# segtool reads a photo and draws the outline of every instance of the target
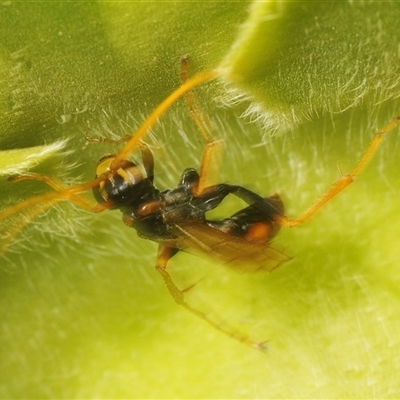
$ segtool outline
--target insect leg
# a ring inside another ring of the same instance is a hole
[[[339,178],[327,191],[298,218],[291,218],[282,214],[278,217],[278,221],[282,226],[289,227],[297,226],[305,222],[337,195],[343,191],[347,187],[354,182],[355,178],[361,173],[372,159],[382,144],[385,138],[387,133],[394,129],[400,122],[400,116],[398,116],[385,127],[376,133],[373,139],[354,169],[349,174],[341,176]]]
[[[56,203],[65,200],[69,200],[82,208],[92,212],[99,212],[109,208],[109,204],[106,205],[102,204],[101,206],[97,205],[93,206],[83,197],[78,194],[77,187],[69,187],[57,180],[46,175],[36,174],[24,174],[13,177],[9,177],[9,181],[16,182],[24,180],[37,180],[45,183],[56,191],[42,196],[45,197],[50,197],[52,202]],[[30,204],[34,205],[44,201],[40,195],[37,201],[37,198],[29,199],[22,204],[26,204],[26,208],[30,206]],[[1,212],[0,214],[0,220],[1,218]],[[50,207],[45,207],[46,209]]]
[[[7,226],[2,230],[0,249],[0,255],[4,254],[13,241],[17,236],[30,222],[50,208],[63,201],[70,201],[74,203],[78,206],[92,212],[100,212],[112,206],[106,203],[96,206],[92,206],[82,197],[78,194],[99,184],[100,179],[92,181],[86,184],[69,187],[65,187],[60,183],[44,175],[25,174],[11,179],[17,181],[27,179],[33,179],[45,182],[56,190],[52,192],[42,194],[33,198],[22,201],[10,207],[0,211],[0,221],[7,221]]]
[[[194,95],[192,91],[187,91],[184,96],[188,105],[190,113],[192,118],[195,122],[207,143],[213,142],[209,133],[214,130],[211,122],[207,115],[202,111],[196,103]],[[181,58],[181,78],[184,84],[187,80],[189,75],[190,61],[189,56],[185,56]]]
[[[111,166],[111,170],[116,171],[120,166],[121,161],[127,158],[129,154],[138,146],[140,141],[157,122],[159,119],[175,102],[189,91],[202,84],[213,80],[222,75],[221,71],[217,69],[207,71],[200,73],[187,81],[178,88],[165,99],[150,115],[142,125],[130,139],[125,146],[115,158]]]
[[[50,178],[50,177],[46,175],[36,174],[21,174],[21,175],[9,177],[8,180],[12,182],[18,182],[22,180],[36,180],[41,181],[45,183],[57,191],[64,189],[66,187],[62,183],[53,178]]]
[[[86,140],[90,143],[105,143],[116,144],[116,145],[124,143],[128,141],[132,138],[132,135],[127,135],[119,139],[113,139],[109,138],[99,137],[86,136]]]
[[[185,290],[180,290],[175,284],[166,269],[169,259],[179,251],[178,249],[162,244],[160,244],[158,255],[156,268],[162,277],[167,288],[177,304],[183,306],[186,310],[205,321],[213,327],[228,336],[262,351],[267,351],[266,342],[261,342],[255,341],[237,331],[225,323],[218,323],[213,320],[205,313],[193,307],[185,301],[185,292],[194,286],[191,286]]]
[[[196,102],[193,91],[188,91],[184,96],[188,105],[191,116],[206,141],[206,145],[203,153],[200,170],[200,178],[195,193],[196,195],[200,195],[206,187],[210,172],[212,158],[217,148],[216,146],[221,146],[221,141],[214,141],[209,133],[215,130],[212,123],[207,114],[203,112]],[[183,83],[185,83],[189,77],[190,61],[188,56],[181,57],[181,78]]]
[[[143,166],[146,172],[147,178],[152,182],[153,182],[154,176],[154,159],[153,155],[151,151],[145,143],[140,143],[139,146],[142,156]]]
[[[199,196],[205,191],[208,186],[208,182],[210,179],[211,171],[215,171],[215,168],[212,168],[212,163],[213,157],[215,160],[215,153],[220,153],[222,146],[222,141],[215,141],[207,143],[203,152],[199,174],[199,181],[197,186],[194,191],[195,195]]]

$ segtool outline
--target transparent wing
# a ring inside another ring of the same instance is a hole
[[[243,273],[260,271],[271,271],[291,259],[280,251],[270,247],[269,243],[251,242],[243,238],[234,236],[213,228],[203,223],[194,221],[180,223],[176,225],[178,239],[176,243],[178,248],[189,253],[199,256],[206,256],[214,260],[216,259],[228,267],[238,272]]]

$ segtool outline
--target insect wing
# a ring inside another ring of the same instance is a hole
[[[206,255],[209,258],[218,260],[223,264],[236,271],[242,273],[261,271],[271,271],[291,259],[280,251],[270,247],[268,243],[259,243],[251,242],[243,238],[231,235],[197,221],[176,224],[176,229],[179,231],[177,243],[177,247],[182,250],[200,256]]]

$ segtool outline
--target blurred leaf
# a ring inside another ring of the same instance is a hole
[[[38,165],[60,151],[65,147],[66,143],[65,141],[57,141],[49,145],[30,147],[21,149],[7,150],[0,152],[0,175],[5,176],[20,174]]]
[[[53,209],[26,228],[11,252],[1,258],[0,396],[4,398],[158,398],[262,398],[391,397],[398,397],[399,315],[399,220],[398,135],[395,131],[358,182],[305,226],[280,232],[276,244],[294,259],[269,275],[238,276],[182,253],[171,262],[171,272],[183,268],[189,285],[198,282],[192,290],[211,300],[211,308],[227,304],[226,320],[232,317],[261,340],[270,340],[267,356],[229,339],[176,306],[154,270],[156,244],[138,238],[133,230],[122,225],[118,211],[93,215],[67,205]],[[337,161],[344,173],[355,165],[375,130],[386,125],[399,111],[399,5],[394,2],[239,2],[134,1],[21,2],[5,1],[0,6],[0,143],[3,171],[34,166],[20,164],[32,155],[40,171],[74,182],[92,179],[98,158],[119,149],[107,144],[89,145],[85,136],[121,137],[133,133],[159,102],[180,85],[180,56],[191,55],[193,73],[218,66],[225,73],[221,80],[197,89],[196,94],[216,125],[215,137],[226,139],[226,155],[220,169],[219,181],[238,183],[266,196],[278,191],[285,200],[288,215],[298,216],[337,178]],[[183,100],[166,114],[147,139],[156,157],[156,184],[162,190],[176,183],[183,168],[199,165],[203,145]],[[39,182],[8,183],[0,180],[2,208],[47,189]],[[61,164],[51,151],[43,164],[43,152],[68,137]],[[259,126],[282,132],[291,127],[290,134],[269,136]],[[221,98],[234,106],[228,109],[217,106]],[[243,112],[260,124],[239,117]],[[217,278],[207,282],[210,268]]]
[[[222,63],[228,68],[228,74],[240,88],[237,92],[244,90],[252,100],[262,105],[262,109],[254,107],[249,113],[264,112],[263,123],[281,131],[325,112],[338,113],[352,107],[367,105],[370,109],[383,102],[400,97],[400,69],[398,45],[400,38],[398,23],[400,16],[400,4],[396,2],[380,3],[382,2],[346,1],[325,2],[317,1],[294,1],[288,2],[272,1],[268,2],[255,2],[252,6],[248,20],[242,25],[234,44]]]

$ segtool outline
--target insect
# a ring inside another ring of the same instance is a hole
[[[202,256],[207,254],[232,269],[240,272],[271,271],[287,261],[289,257],[271,246],[271,241],[281,227],[293,227],[303,224],[332,199],[350,185],[372,158],[382,143],[387,133],[400,123],[400,117],[397,117],[375,135],[371,143],[354,169],[348,174],[341,177],[297,219],[285,215],[282,201],[278,195],[264,197],[242,186],[223,183],[207,186],[207,179],[216,142],[211,139],[208,119],[195,105],[192,89],[222,76],[222,72],[217,69],[204,72],[188,79],[188,59],[182,61],[182,85],[163,101],[148,118],[134,135],[126,138],[126,143],[118,154],[101,158],[97,165],[95,178],[87,183],[68,187],[48,176],[29,173],[10,178],[11,181],[36,180],[44,182],[54,190],[18,203],[0,212],[0,221],[19,214],[24,214],[24,218],[9,235],[5,243],[9,244],[22,229],[35,218],[49,208],[62,201],[69,201],[84,209],[94,212],[109,210],[120,210],[124,224],[135,229],[140,237],[159,243],[156,267],[175,301],[225,334],[261,350],[265,350],[265,343],[251,339],[213,321],[206,314],[187,303],[185,299],[185,291],[178,288],[171,278],[167,268],[168,261],[181,250]],[[207,143],[203,155],[199,171],[193,168],[185,169],[176,187],[162,191],[154,186],[154,158],[150,149],[142,140],[163,114],[170,107],[181,97],[185,97],[189,106],[190,113]],[[218,207],[225,197],[231,194],[244,200],[247,206],[227,218],[216,220],[207,219],[206,213]],[[134,151],[140,151],[141,157],[140,165],[130,159]],[[97,205],[85,196],[86,192],[91,190]]]

